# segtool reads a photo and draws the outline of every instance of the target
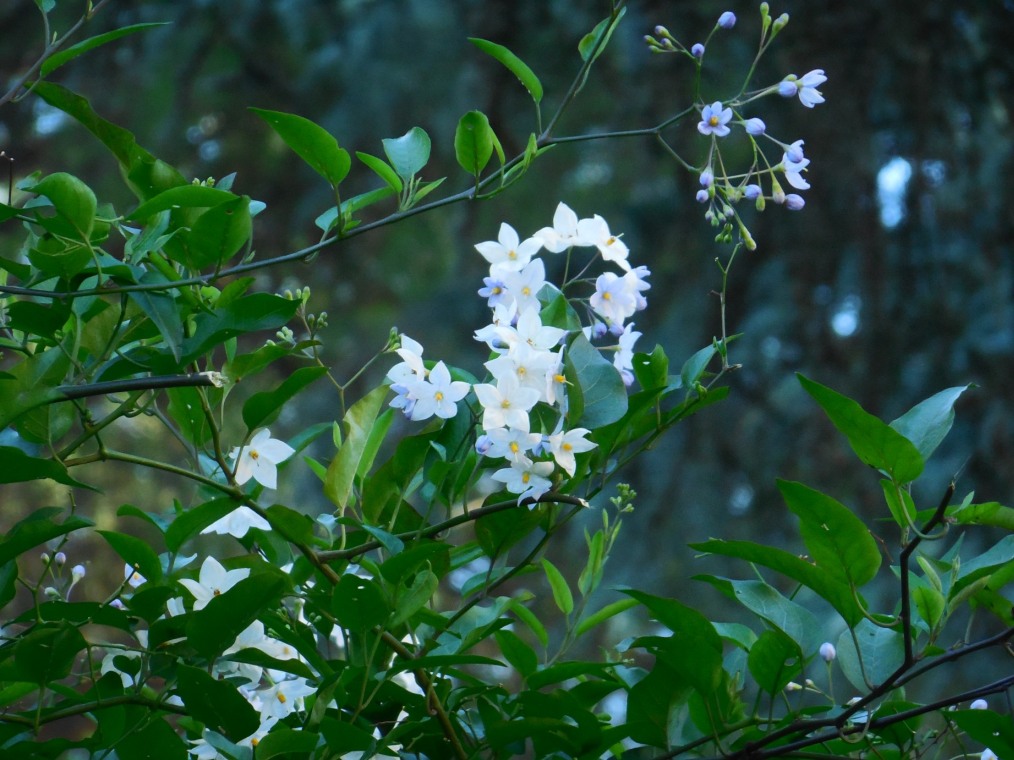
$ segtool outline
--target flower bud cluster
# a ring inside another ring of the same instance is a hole
[[[552,224],[523,241],[511,225],[502,223],[497,241],[485,241],[474,246],[491,266],[480,293],[492,310],[491,322],[475,332],[475,338],[487,345],[494,356],[484,364],[490,375],[489,381],[472,385],[454,379],[442,361],[427,369],[422,358],[423,346],[403,333],[397,353],[403,359],[387,373],[396,397],[389,403],[414,421],[432,417],[451,418],[457,414],[457,403],[472,391],[481,408],[481,432],[475,448],[484,457],[505,459],[508,464],[491,475],[520,500],[537,498],[552,487],[554,473],[576,474],[576,455],[594,448],[585,428],[564,429],[567,412],[567,380],[564,357],[568,329],[544,323],[542,309],[562,291],[546,281],[545,263],[537,256],[543,250],[557,255],[575,248],[594,248],[603,262],[614,265],[618,271],[605,271],[594,280],[594,293],[576,300],[585,305],[590,323],[581,330],[590,342],[610,336],[618,342],[601,348],[614,354],[612,363],[626,386],[633,382],[633,347],[639,335],[628,320],[647,305],[643,292],[649,289],[647,268],[630,266],[627,247],[600,215],[582,219],[564,203],[558,204]],[[591,279],[563,285],[591,284]],[[537,406],[545,413],[533,414]]]

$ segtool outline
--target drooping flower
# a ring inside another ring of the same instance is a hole
[[[815,69],[800,77],[790,74],[779,84],[778,93],[784,97],[792,97],[798,95],[800,101],[805,107],[812,108],[816,105],[825,101],[824,97],[816,88],[828,80],[823,69]]]
[[[804,190],[810,188],[810,185],[802,175],[811,161],[803,156],[801,147],[791,155],[788,151],[783,156],[781,167],[783,171],[787,182],[794,188]]]
[[[198,581],[184,578],[178,581],[196,598],[192,609],[201,610],[214,598],[229,590],[240,581],[250,576],[250,568],[241,568],[227,571],[214,557],[209,556],[204,561],[199,572]]]
[[[522,242],[514,228],[506,223],[502,223],[499,231],[498,242],[488,241],[476,244],[475,248],[490,264],[506,270],[518,271],[528,264],[534,254],[538,252],[542,246],[541,239],[531,238]]]
[[[698,124],[698,131],[704,136],[713,135],[720,138],[729,134],[731,130],[727,125],[733,117],[733,112],[730,107],[724,108],[719,100],[704,106],[701,113],[701,120]]]
[[[635,343],[642,333],[633,330],[633,323],[629,323],[626,327],[622,335],[619,336],[619,341],[616,354],[613,362],[615,367],[620,374],[625,385],[629,386],[633,383],[634,377],[632,370],[633,348]]]
[[[235,482],[239,485],[243,485],[252,478],[266,488],[274,489],[277,485],[277,465],[291,457],[296,451],[283,441],[271,438],[269,429],[263,428],[257,431],[246,446],[233,449],[230,456],[236,460]]]
[[[237,538],[243,538],[251,527],[262,530],[270,530],[270,524],[262,517],[244,504],[200,531],[202,535],[212,533],[223,535],[227,534]]]
[[[578,224],[579,234],[584,244],[597,247],[604,261],[616,262],[623,270],[629,270],[630,266],[627,260],[629,252],[627,247],[618,236],[611,233],[608,224],[604,218],[597,214],[591,218],[580,220]]]

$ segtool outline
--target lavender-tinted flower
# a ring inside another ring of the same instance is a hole
[[[695,196],[696,200],[700,203],[705,203],[709,201],[710,196],[708,190],[704,189],[698,190]]]
[[[691,54],[696,58],[701,59],[705,52],[705,46],[700,43],[695,43],[691,48]]]
[[[824,661],[829,663],[836,659],[836,650],[833,644],[829,642],[824,642],[819,649],[819,654]]]
[[[701,173],[699,179],[700,185],[705,188],[711,187],[714,181],[714,175],[710,169],[707,169]]]
[[[735,25],[737,20],[735,14],[729,10],[721,14],[718,20],[718,26],[724,29],[732,29]]]
[[[755,117],[749,119],[744,122],[744,127],[748,134],[755,136],[763,135],[766,130],[766,124],[759,118]]]
[[[743,193],[745,198],[752,200],[756,199],[761,195],[762,191],[761,187],[757,184],[749,184],[744,188]]]
[[[724,137],[730,133],[730,129],[727,125],[734,115],[730,107],[723,108],[721,101],[715,101],[714,103],[703,106],[701,114],[701,120],[698,124],[698,131],[705,136],[713,135],[717,137]]]
[[[785,204],[788,209],[795,211],[801,210],[805,205],[805,200],[800,195],[793,193],[785,195]]]

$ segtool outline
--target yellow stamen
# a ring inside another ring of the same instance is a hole
[[[526,286],[522,289],[522,293],[524,296],[528,296],[532,293],[531,292],[530,288]]]
[[[276,696],[278,701],[284,704],[287,700],[287,696],[283,693],[279,692]]]
[[[573,446],[569,443],[565,442],[561,444],[561,449],[568,452],[572,450]]]
[[[441,391],[437,391],[434,397],[436,401],[442,401],[444,397],[444,396]]]
[[[522,474],[522,482],[527,485],[530,479],[530,473],[526,472]]]
[[[718,116],[714,115],[712,115],[709,120],[709,122],[708,122],[710,126],[716,126],[719,124],[719,120]]]
[[[259,454],[257,450],[251,450],[250,453],[250,458],[254,460],[255,460],[259,459]]]
[[[510,450],[514,453],[518,453],[519,449],[520,448],[516,442],[512,441],[509,445]]]

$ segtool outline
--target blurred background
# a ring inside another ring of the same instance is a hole
[[[803,551],[774,479],[797,479],[833,495],[869,519],[885,514],[877,476],[860,465],[795,379],[796,371],[835,388],[888,421],[940,389],[972,382],[979,387],[961,398],[954,430],[933,458],[915,499],[920,508],[934,507],[955,476],[958,498],[974,489],[978,501],[1014,502],[1014,176],[1010,119],[1014,89],[1014,2],[921,0],[772,2],[772,16],[788,11],[792,19],[758,67],[756,87],[823,67],[827,102],[812,110],[778,96],[757,102],[754,112],[785,142],[803,138],[810,164],[805,209],[744,213],[759,249],[736,260],[729,283],[729,331],[742,334],[730,356],[744,367],[731,377],[731,397],[677,428],[636,464],[626,477],[640,495],[606,575],[608,584],[632,585],[701,605],[722,604],[712,589],[687,579],[720,566],[695,557],[685,543],[714,537],[749,538]],[[331,204],[327,188],[247,107],[297,112],[327,127],[348,150],[382,154],[381,140],[420,125],[433,137],[433,158],[424,178],[447,176],[449,193],[468,187],[451,148],[457,118],[472,108],[486,112],[509,155],[521,151],[535,123],[530,99],[511,74],[466,42],[473,35],[506,45],[530,65],[545,85],[544,113],[553,113],[579,66],[577,43],[609,9],[605,0],[156,0],[110,3],[86,33],[146,21],[170,23],[92,52],[57,72],[53,79],[88,97],[100,115],[133,131],[142,146],[196,178],[239,173],[234,189],[268,203],[255,226],[258,255],[274,256],[317,241],[313,219]],[[427,354],[478,372],[483,356],[470,336],[488,314],[476,295],[486,265],[471,247],[509,221],[524,236],[549,223],[560,199],[584,216],[601,213],[631,248],[631,260],[652,270],[648,310],[638,315],[642,351],[662,343],[674,367],[720,332],[716,257],[727,257],[693,198],[698,182],[648,138],[563,145],[538,160],[523,182],[491,202],[442,208],[327,250],[311,264],[293,264],[261,273],[263,288],[313,286],[312,310],[330,312],[323,354],[339,377],[349,377],[383,345],[393,324],[423,343]],[[706,37],[722,10],[736,11],[738,26],[715,35],[706,53],[703,98],[709,102],[736,93],[755,53],[760,24],[756,2],[632,0],[624,21],[556,135],[654,126],[689,104],[692,67],[681,57],[650,54],[642,38],[660,23],[688,46]],[[71,170],[122,211],[132,205],[111,157],[82,128],[33,98],[0,109],[0,147],[16,157],[18,172]],[[0,8],[0,77],[11,80],[37,57],[43,33],[32,1],[10,0]],[[169,510],[179,485],[125,470],[81,508],[103,522],[125,501],[157,511]],[[338,414],[335,395],[321,385],[272,428],[280,438]],[[693,118],[668,134],[691,163],[704,160]],[[286,484],[290,499],[312,513],[326,507],[308,471],[304,484]],[[357,163],[348,181],[354,193],[377,187],[375,175]],[[28,507],[10,490],[1,505],[6,526]],[[577,524],[565,540],[582,557],[583,533]],[[572,553],[566,543],[550,551],[559,565]],[[382,378],[386,364],[364,380],[363,389]],[[720,567],[743,578],[750,568]],[[897,539],[885,522],[883,539]]]

